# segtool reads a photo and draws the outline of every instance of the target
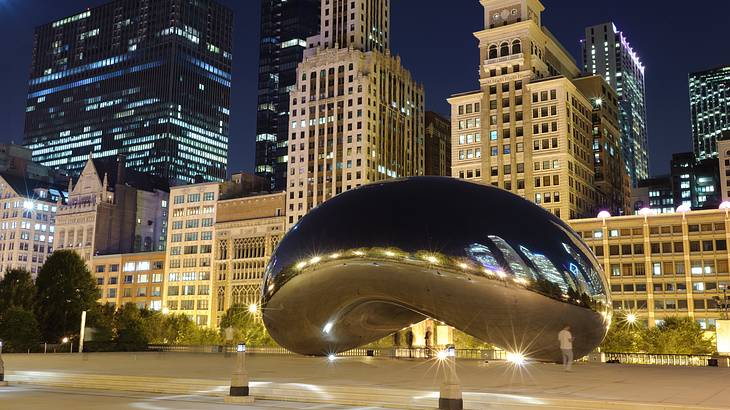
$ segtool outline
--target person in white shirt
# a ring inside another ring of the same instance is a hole
[[[558,333],[558,339],[560,344],[560,348],[562,352],[562,356],[564,368],[565,371],[571,371],[573,358],[573,354],[572,347],[573,337],[570,331],[570,326],[566,326]]]

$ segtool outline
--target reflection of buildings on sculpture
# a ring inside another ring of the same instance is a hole
[[[162,307],[162,293],[165,276],[164,267],[165,255],[164,251],[146,252],[97,256],[93,257],[93,267],[92,274],[95,278],[101,293],[100,303],[104,304],[108,303],[116,308],[128,303],[136,304],[140,309],[145,308],[160,311]]]
[[[482,0],[485,12],[484,29],[474,34],[479,41],[480,67],[479,90],[454,95],[450,98],[452,125],[452,176],[505,189],[537,203],[564,220],[591,215],[602,196],[595,185],[596,173],[594,158],[594,131],[592,117],[595,101],[602,96],[582,91],[576,81],[581,73],[572,57],[541,23],[542,4],[537,0]],[[624,199],[625,195],[611,193],[624,189],[624,179],[615,177],[601,186],[611,198]],[[604,158],[621,164],[617,155]],[[623,208],[624,204],[612,204],[611,208]]]
[[[284,214],[286,199],[284,192],[228,199],[223,198],[218,202],[216,212],[213,275],[213,302],[210,309],[212,314],[211,325],[218,326],[221,318],[227,309],[236,304],[259,307],[261,295],[261,287],[264,272],[273,251],[284,234],[285,222]]]
[[[54,240],[54,249],[71,249],[77,252],[91,268],[93,256],[100,255],[156,251],[164,249],[166,232],[167,217],[168,183],[160,178],[125,168],[123,155],[111,160],[96,160],[89,157],[79,178],[69,184],[67,204],[59,206],[56,218],[56,234]]]
[[[728,248],[730,218],[726,209],[669,213],[574,220],[569,223],[582,237],[594,252],[602,266],[610,286],[610,292],[614,309],[620,315],[621,311],[634,313],[652,326],[668,316],[678,315],[692,317],[704,327],[712,327],[720,316],[714,296],[722,296],[722,289],[730,285],[729,257]]]

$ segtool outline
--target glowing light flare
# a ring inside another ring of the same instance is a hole
[[[725,201],[720,204],[719,209],[723,209],[726,210],[730,209],[730,201]]]
[[[611,216],[610,212],[604,210],[598,213],[597,218],[602,219],[606,219],[611,217]]]
[[[503,279],[507,277],[507,274],[504,272],[500,270],[501,271],[497,271],[496,274],[500,279]]]
[[[63,342],[64,344],[69,342],[69,338],[68,337],[64,337],[62,340],[62,344]]]
[[[336,259],[340,257],[341,255],[338,253],[334,253],[329,256],[331,260],[332,259]]]
[[[304,262],[301,262],[296,265],[296,267],[299,271],[300,270],[304,268],[305,266],[306,268],[307,262],[302,261]]]
[[[320,262],[322,257],[316,256],[312,258],[311,258],[309,262],[311,264],[315,264]]]
[[[323,328],[323,332],[327,334],[329,334],[331,331],[333,327],[333,322],[328,322]]]
[[[506,356],[507,361],[514,365],[518,366],[522,366],[526,364],[527,359],[524,354],[517,352],[508,352]]]
[[[436,355],[437,360],[442,361],[447,359],[448,358],[448,354],[446,350],[440,350],[442,351],[438,351]]]
[[[430,255],[424,258],[427,262],[428,262],[432,264],[438,264],[439,261],[438,258],[432,255]]]
[[[364,256],[365,254],[365,252],[361,251],[354,251],[353,254],[357,256]]]
[[[685,213],[691,211],[691,210],[690,206],[683,204],[678,207],[677,206],[676,212],[679,213]]]
[[[258,311],[258,305],[255,303],[253,303],[249,305],[248,308],[249,313],[256,314]]]
[[[329,354],[327,357],[329,362],[333,362],[337,359],[336,355],[332,354]]]
[[[465,270],[468,269],[468,265],[465,263],[459,263],[459,265],[458,265],[460,268]]]
[[[639,210],[638,213],[641,216],[650,216],[655,215],[655,211],[650,208],[646,207]]]

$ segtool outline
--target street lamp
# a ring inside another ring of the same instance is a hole
[[[456,373],[455,359],[456,357],[456,350],[454,345],[448,345],[445,350],[441,351],[437,356],[441,361],[445,363],[445,378],[440,388],[439,405],[440,410],[463,410],[463,401],[460,382]]]
[[[70,341],[69,337],[63,337],[62,342],[64,344],[69,343]],[[70,343],[70,353],[73,353],[73,345],[74,344]]]
[[[225,399],[225,403],[236,404],[251,404],[255,401],[252,396],[250,396],[248,375],[246,370],[245,357],[247,348],[244,342],[237,343],[236,350],[237,362],[232,375],[229,395]]]

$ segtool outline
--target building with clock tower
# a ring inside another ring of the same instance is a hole
[[[484,29],[474,33],[480,46],[479,90],[454,95],[448,99],[452,113],[452,176],[509,190],[539,204],[560,218],[569,219],[595,215],[603,194],[595,185],[594,146],[592,115],[595,103],[601,103],[601,95],[584,95],[574,82],[581,72],[573,58],[542,23],[541,16],[544,7],[539,0],[479,0],[484,9]]]

